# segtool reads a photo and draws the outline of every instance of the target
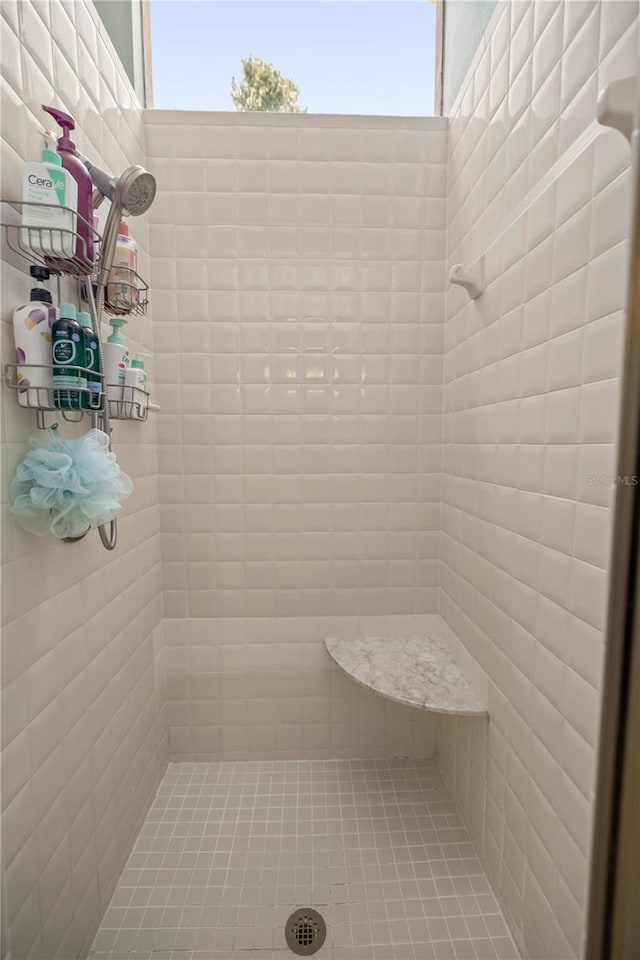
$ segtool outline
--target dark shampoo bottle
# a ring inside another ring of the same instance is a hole
[[[80,369],[85,367],[86,360],[85,353],[84,334],[76,318],[76,308],[72,304],[60,303],[59,316],[52,328],[52,351],[54,402],[56,406],[66,409],[81,409],[83,394],[79,391],[87,389],[86,373]]]

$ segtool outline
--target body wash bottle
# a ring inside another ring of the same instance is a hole
[[[43,106],[43,110],[51,115],[61,127],[63,131],[57,142],[57,150],[60,155],[63,168],[77,183],[77,220],[75,249],[73,253],[76,263],[86,269],[86,275],[91,274],[95,259],[95,253],[93,229],[93,185],[90,173],[77,155],[75,145],[68,134],[76,128],[73,118],[64,112],[52,107]]]
[[[104,346],[104,361],[105,389],[109,401],[121,401],[123,397],[123,388],[125,380],[125,373],[129,358],[129,352],[119,332],[119,328],[123,327],[127,322],[124,318],[113,317],[109,322],[113,329]]]
[[[49,271],[44,267],[31,266],[31,275],[38,282],[38,286],[31,289],[29,302],[15,309],[13,317],[13,327],[16,352],[16,381],[18,385],[18,401],[21,406],[29,407],[48,406],[50,402],[49,390],[53,387],[51,363],[52,328],[58,317],[58,310],[53,306],[51,293],[40,284],[49,277]]]

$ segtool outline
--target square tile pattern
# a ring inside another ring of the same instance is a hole
[[[351,616],[434,613],[437,607],[447,154],[447,123],[440,118],[266,117],[262,114],[196,114],[186,111],[145,111],[148,162],[158,180],[158,195],[149,213],[154,298],[154,366],[158,413],[164,613],[170,620],[310,619],[328,614]],[[183,752],[193,751],[200,724],[171,723]]]
[[[295,907],[314,906],[327,922],[327,939],[316,955],[323,960],[514,960],[518,955],[469,836],[433,760],[379,760],[189,763],[171,764],[148,814],[93,945],[91,960],[236,960],[253,957],[283,960],[294,955],[284,944],[284,923]]]
[[[2,438],[2,825],[3,945],[15,960],[64,960],[85,956],[149,803],[165,770],[168,751],[168,714],[163,669],[162,592],[156,421],[114,424],[114,446],[120,467],[134,480],[134,491],[120,513],[118,550],[107,554],[95,533],[72,545],[26,533],[8,512],[9,483],[32,438],[38,434],[33,411],[18,406],[11,391],[3,389],[0,431]],[[0,6],[1,196],[8,199],[21,197],[25,163],[41,156],[43,130],[49,125],[40,105],[53,104],[75,116],[74,143],[101,167],[118,173],[135,163],[145,163],[145,132],[141,107],[94,4],[88,0],[4,0]],[[12,318],[15,307],[28,301],[32,283],[26,262],[2,248],[0,353],[3,364],[15,359]],[[152,354],[153,323],[149,315],[133,319],[128,329],[129,349]],[[138,270],[147,278],[150,272],[147,218],[143,215],[131,224],[138,246]],[[55,299],[77,303],[77,281],[63,279],[60,292],[53,278],[48,285]],[[88,430],[88,420],[81,424],[62,423],[60,432],[67,438]],[[103,223],[108,205],[98,211]]]
[[[106,555],[96,537],[71,547],[33,540],[8,520],[3,525],[3,879],[12,956],[50,959],[84,956],[170,752],[174,758],[246,760],[305,757],[315,771],[348,768],[315,762],[333,756],[432,753],[436,731],[430,723],[356,692],[328,670],[322,642],[330,616],[344,621],[439,611],[459,637],[459,658],[475,682],[487,690],[490,720],[485,741],[462,719],[441,724],[435,750],[514,933],[527,956],[582,957],[608,564],[610,486],[599,479],[613,473],[629,203],[628,144],[611,130],[589,140],[599,88],[638,69],[638,5],[635,0],[499,2],[450,118],[244,117],[142,111],[93,3],[63,0],[2,3],[2,196],[19,196],[24,161],[39,155],[43,102],[56,102],[77,118],[77,145],[106,169],[146,162],[160,182],[151,217],[136,219],[140,266],[153,285],[154,320],[140,317],[129,329],[130,345],[154,354],[153,393],[164,409],[145,425],[117,424],[118,460],[136,483],[122,514],[120,550]],[[337,868],[381,870],[371,883],[416,883],[401,895],[333,903],[326,895],[331,935],[349,929],[351,941],[326,945],[346,956],[417,956],[404,928],[429,921],[420,957],[503,955],[491,915],[426,916],[424,905],[490,894],[444,892],[443,883],[484,883],[482,876],[437,875],[438,863],[459,864],[465,858],[430,849],[428,861],[384,859],[389,851],[415,845],[391,840],[378,824],[359,830],[360,848],[346,845],[343,823]],[[34,429],[30,413],[9,402],[2,409],[4,489]],[[487,252],[487,291],[472,305],[458,289],[445,294],[447,267]],[[12,354],[11,316],[31,285],[23,269],[3,262],[2,357]],[[253,950],[240,943],[159,942],[154,959]],[[209,929],[181,922],[209,904],[144,904],[162,907],[162,931]],[[250,790],[227,801],[238,829],[229,837],[214,828],[230,858]],[[303,839],[283,829],[288,808],[282,799],[277,859]],[[256,915],[214,928],[274,930]],[[154,947],[139,941],[113,949],[144,960]],[[215,769],[258,777],[263,768],[238,765]],[[230,871],[254,866],[225,866],[228,889],[244,891]],[[358,945],[359,927],[388,940]]]
[[[516,941],[526,956],[550,958],[583,957],[584,946],[611,528],[622,351],[631,188],[628,145],[620,135],[595,123],[597,95],[609,82],[638,72],[638,2],[565,2],[499,2],[449,119],[447,267],[485,257],[485,291],[473,303],[459,287],[447,289],[444,343],[441,524],[439,612],[460,640],[459,661],[487,696],[490,721],[484,743],[464,721],[441,723],[435,749],[448,785],[471,830]]]

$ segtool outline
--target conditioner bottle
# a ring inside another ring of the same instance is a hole
[[[82,395],[82,407],[88,409],[97,410],[101,408],[103,391],[101,371],[100,345],[96,334],[92,327],[90,314],[86,312],[79,312],[77,318],[84,335],[85,357],[84,365],[87,369],[87,393]]]
[[[33,265],[31,269],[31,275],[38,285],[31,289],[29,302],[16,308],[13,315],[13,327],[16,355],[16,380],[18,387],[18,401],[21,406],[29,407],[48,406],[50,402],[48,391],[53,387],[51,364],[52,338],[52,328],[58,318],[58,310],[53,306],[51,293],[42,286],[44,280],[49,279],[49,271],[45,268]]]

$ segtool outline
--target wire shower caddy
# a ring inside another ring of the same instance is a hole
[[[100,267],[100,232],[76,211],[53,204],[38,204],[15,200],[0,200],[0,225],[8,249],[22,260],[45,268],[58,280],[58,300],[60,300],[60,277],[79,279],[81,293],[87,302],[92,294],[88,287],[93,284]],[[46,429],[45,413],[57,412],[68,422],[79,422],[85,414],[100,413],[107,405],[111,420],[147,420],[150,400],[148,391],[124,385],[107,385],[116,396],[109,398],[105,384],[105,377],[84,367],[69,365],[81,378],[99,379],[103,390],[97,394],[87,387],[60,388],[42,384],[42,380],[50,381],[55,365],[12,362],[4,365],[4,383],[15,392],[18,405],[35,410],[38,429]],[[135,270],[119,267],[117,280],[108,283],[105,293],[105,307],[117,315],[147,314],[149,286]],[[74,229],[56,227],[23,225],[23,213],[27,207],[50,208],[52,213],[62,211],[68,214]],[[88,267],[87,242],[80,232],[83,227],[95,248],[95,267]]]

